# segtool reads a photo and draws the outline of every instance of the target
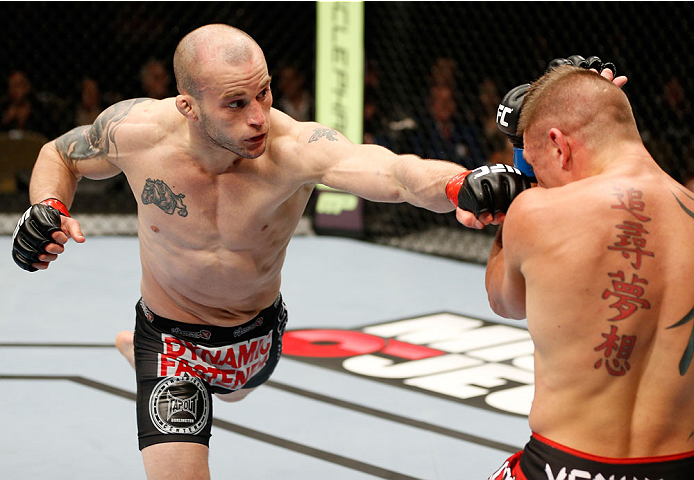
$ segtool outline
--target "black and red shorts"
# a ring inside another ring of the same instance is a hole
[[[150,311],[141,298],[136,305],[136,325],[134,339],[137,386],[137,414],[139,450],[154,444],[172,442],[191,442],[209,445],[212,422],[212,393],[225,393],[256,387],[267,381],[277,365],[282,349],[282,338],[287,319],[286,308],[279,295],[274,303],[251,320],[241,325],[228,327],[183,323],[161,317]]]
[[[557,479],[607,479],[691,480],[694,476],[694,451],[674,455],[639,458],[607,458],[584,453],[556,443],[534,433],[524,450],[513,455],[495,472],[487,480],[534,480]]]

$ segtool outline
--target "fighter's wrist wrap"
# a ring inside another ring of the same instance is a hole
[[[39,204],[49,206],[54,208],[60,212],[63,216],[70,217],[70,215],[67,206],[63,202],[56,198],[52,197],[39,202]]]
[[[500,212],[506,213],[513,199],[524,190],[530,187],[529,179],[516,168],[505,164],[483,165],[471,171],[463,172],[455,176],[448,181],[446,189],[447,196],[458,208],[472,212],[478,218],[481,213],[490,212],[493,216]]]
[[[470,172],[471,171],[465,171],[458,174],[453,177],[447,182],[446,189],[446,194],[449,200],[457,207],[458,205],[458,198],[460,190],[463,184],[465,179]]]

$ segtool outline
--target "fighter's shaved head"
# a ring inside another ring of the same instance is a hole
[[[180,93],[198,97],[201,91],[201,75],[205,65],[215,62],[225,62],[231,64],[237,64],[250,60],[254,53],[259,52],[262,56],[262,50],[252,37],[240,30],[231,26],[223,24],[209,24],[201,27],[187,34],[179,43],[175,51],[173,63],[177,86]]]
[[[563,133],[582,135],[585,142],[593,145],[619,137],[626,139],[640,140],[639,134],[630,104],[624,92],[610,81],[594,72],[580,68],[566,65],[554,69],[535,81],[524,98],[518,129],[520,135],[527,134],[533,136],[537,133],[542,134],[552,128],[559,128]]]

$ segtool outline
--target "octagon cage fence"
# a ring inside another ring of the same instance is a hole
[[[690,2],[483,2],[414,2],[365,2],[364,142],[381,144],[397,152],[455,161],[469,168],[511,160],[510,144],[495,126],[495,113],[501,96],[512,87],[539,78],[550,59],[576,54],[597,55],[616,64],[619,73],[630,77],[626,88],[645,144],[660,166],[682,184],[691,185],[694,174],[694,152],[692,106],[693,81],[687,70],[694,62],[692,22],[694,8]],[[32,165],[42,144],[76,126],[91,122],[98,111],[122,99],[145,96],[162,98],[176,94],[171,60],[176,45],[185,33],[207,23],[227,23],[248,32],[263,48],[273,80],[275,106],[301,120],[315,119],[316,4],[312,2],[10,2],[1,5],[7,22],[1,32],[3,49],[0,101],[2,116],[0,145],[0,234],[11,234],[20,213],[29,206],[28,185]],[[386,204],[363,202],[363,228],[353,235],[363,240],[476,263],[485,264],[496,226],[472,232],[456,222],[454,213],[437,214],[406,204]],[[122,174],[104,181],[81,180],[71,211],[83,222],[86,235],[136,235],[136,203]],[[315,196],[303,217],[296,234],[315,234]]]

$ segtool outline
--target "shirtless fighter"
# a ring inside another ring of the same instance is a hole
[[[524,450],[511,457],[490,479],[615,479],[686,480],[694,476],[694,332],[694,290],[691,285],[694,256],[694,197],[659,168],[642,143],[627,96],[616,84],[588,70],[566,65],[554,68],[534,83],[523,99],[517,134],[524,142],[524,156],[540,186],[521,193],[510,207],[491,252],[487,270],[486,285],[491,306],[501,316],[517,319],[526,318],[534,344],[535,394],[529,420],[533,435]]]
[[[13,240],[13,258],[24,270],[44,269],[61,254],[68,239],[85,242],[78,222],[68,212],[79,178],[103,179],[124,172],[138,203],[138,231],[142,267],[141,298],[136,305],[136,333],[121,332],[116,346],[136,368],[138,436],[148,479],[209,479],[207,457],[212,418],[211,393],[226,401],[238,401],[269,378],[281,354],[281,340],[287,316],[280,294],[280,274],[288,244],[315,184],[320,183],[379,202],[406,202],[438,212],[451,211],[458,202],[469,211],[458,210],[457,218],[469,228],[500,221],[513,198],[530,184],[515,168],[503,166],[486,167],[470,172],[453,163],[395,154],[377,145],[355,145],[338,132],[316,123],[296,121],[272,107],[271,81],[262,50],[248,35],[228,25],[205,25],[185,36],[175,51],[174,69],[180,96],[159,101],[143,98],[124,101],[107,108],[92,125],[77,128],[42,147],[29,184],[32,205],[19,221]]]

